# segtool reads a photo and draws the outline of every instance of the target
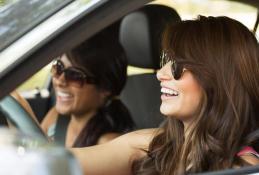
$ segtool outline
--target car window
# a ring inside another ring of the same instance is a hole
[[[197,17],[197,15],[212,16],[220,16],[224,15],[237,20],[246,25],[249,29],[253,30],[253,28],[255,24],[257,16],[257,8],[254,7],[246,4],[232,1],[212,0],[214,1],[208,0],[158,0],[153,3],[155,3],[164,4],[172,7],[175,8],[180,15],[183,20],[186,19],[192,19]]]
[[[13,63],[18,64],[18,62],[22,61],[23,57],[32,52],[48,41],[50,39],[65,29],[66,27],[71,25],[76,19],[81,17],[84,13],[88,13],[102,4],[106,2],[101,0],[83,0],[73,1],[69,5],[65,6],[65,4],[71,2],[67,0],[63,2],[63,0],[50,0],[46,1],[40,0],[34,0],[30,1],[24,0],[18,0],[15,4],[2,6],[0,10],[1,14],[0,17],[0,38],[1,42],[0,49],[0,58],[1,62],[0,71],[0,75],[6,73],[8,67],[11,67]],[[26,3],[22,6],[27,6],[28,9],[24,8],[17,11],[21,12],[19,13],[15,11],[20,8],[19,3]],[[43,8],[41,13],[37,11],[37,10]],[[46,11],[48,11],[48,16],[44,14]],[[49,9],[44,7],[49,5]],[[29,18],[25,20],[21,20],[24,18]],[[18,21],[13,24],[12,21]],[[30,11],[36,11],[38,12],[27,12]],[[11,38],[5,37],[10,35]],[[54,2],[59,2],[57,4]],[[59,11],[55,13],[58,9]],[[17,27],[12,27],[14,25]],[[34,4],[35,6],[30,5]],[[61,7],[66,6],[63,8]],[[32,30],[29,32],[27,31]],[[12,44],[9,46],[7,45]]]
[[[43,68],[30,78],[26,81],[20,86],[16,89],[20,92],[23,92],[32,90],[37,89],[43,89],[47,87],[49,82],[50,74],[51,64],[49,64]]]
[[[0,19],[0,40],[4,42],[0,42],[0,51],[2,50],[11,43],[28,31],[34,27],[42,21],[57,11],[72,0],[47,0],[43,1],[37,0],[32,1],[24,0],[16,0],[14,1],[2,1],[0,11],[1,12]]]

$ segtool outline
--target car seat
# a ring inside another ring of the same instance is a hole
[[[146,73],[134,75],[129,75],[126,85],[121,95],[121,99],[129,109],[136,124],[137,129],[157,127],[164,120],[159,110],[161,101],[160,98],[160,86],[158,81],[156,78],[156,72],[160,66],[160,43],[161,35],[167,23],[174,23],[180,21],[180,17],[174,9],[163,5],[151,4],[142,8],[127,15],[122,19],[120,29],[120,41],[125,50],[128,60],[129,65],[135,67],[153,69],[153,73]]]

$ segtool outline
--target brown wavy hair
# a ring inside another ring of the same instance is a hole
[[[167,57],[164,58],[163,62],[168,62],[173,58],[191,72],[203,89],[204,93],[202,100],[199,114],[190,130],[190,134],[187,139],[184,136],[184,128],[182,122],[176,118],[168,117],[162,132],[155,137],[149,146],[146,157],[133,163],[132,171],[137,175],[167,175],[193,173],[230,168],[236,165],[243,166],[247,164],[236,155],[245,146],[252,146],[255,150],[259,151],[259,134],[258,130],[259,126],[259,51],[258,43],[253,33],[248,30],[244,25],[237,21],[227,17],[209,17],[199,16],[197,20],[188,20],[168,27],[163,36],[162,43],[162,47],[166,52]]]

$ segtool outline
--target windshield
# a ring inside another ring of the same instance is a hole
[[[73,0],[17,0],[15,1],[4,1],[1,3],[0,10],[0,51],[1,51],[10,44],[29,30],[54,13],[68,3]]]
[[[9,3],[5,6],[1,7],[0,12],[0,34],[0,49],[2,49],[0,53],[0,58],[1,62],[0,69],[0,76],[4,76],[8,72],[7,68],[14,66],[20,62],[26,54],[29,54],[46,43],[56,35],[64,30],[68,27],[75,21],[96,8],[108,0],[79,0],[75,1],[69,0],[18,0],[13,3]],[[16,12],[17,9],[20,12]],[[11,15],[7,15],[10,13]]]

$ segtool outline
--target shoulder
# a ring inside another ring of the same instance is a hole
[[[41,123],[41,126],[44,132],[47,133],[48,130],[50,126],[54,124],[55,123],[56,123],[58,116],[58,112],[57,112],[55,107],[54,107],[50,109],[46,115]]]
[[[148,149],[149,145],[153,139],[158,133],[159,132],[158,129],[142,129],[144,130],[139,130],[128,133],[121,136],[111,141],[110,143],[115,145],[119,148],[122,146],[124,146],[130,156],[130,160],[133,161],[142,157],[146,155],[146,153],[144,150],[148,151]]]
[[[105,133],[107,134],[103,134],[98,140],[98,143],[96,144],[102,144],[110,141],[121,135],[120,133]]]
[[[119,141],[123,141],[127,140],[127,143],[131,143],[135,145],[144,145],[149,144],[154,137],[160,131],[157,129],[141,129],[143,130],[138,130],[131,132],[130,132],[119,137],[118,138],[117,140]]]
[[[134,146],[138,146],[142,148],[147,149],[147,148],[149,145],[149,144],[153,139],[159,132],[159,130],[157,129],[141,129],[143,130],[138,130],[127,134],[124,136],[126,140],[132,144]]]
[[[145,149],[147,149],[148,146],[151,141],[158,132],[159,132],[158,129],[141,129],[143,130],[139,130],[127,133],[122,135],[118,133],[109,133],[102,135],[100,139],[99,138],[99,143],[100,141],[107,142],[113,140],[114,143],[122,144],[125,143],[130,145],[134,147],[139,147]]]

